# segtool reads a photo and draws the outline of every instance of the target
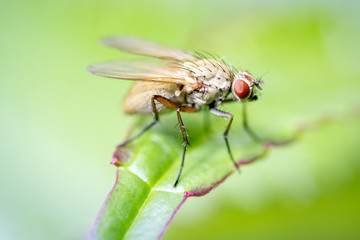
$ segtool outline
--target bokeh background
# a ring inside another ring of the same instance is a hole
[[[234,1],[189,1],[145,1],[79,0],[47,1],[43,0],[23,1],[19,0],[7,1],[1,0],[0,15],[0,197],[0,239],[85,239],[99,209],[114,181],[115,169],[108,164],[115,145],[120,142],[137,119],[133,116],[125,116],[120,109],[121,101],[131,83],[91,76],[85,69],[91,63],[115,59],[133,57],[101,46],[98,42],[101,37],[116,34],[133,35],[189,50],[202,50],[226,56],[240,69],[246,69],[267,81],[261,99],[248,107],[252,124],[256,129],[273,134],[291,129],[302,128],[307,129],[298,141],[291,145],[273,150],[267,158],[243,169],[241,175],[234,175],[206,197],[189,199],[176,216],[165,235],[166,239],[360,239],[360,93],[360,16],[358,12],[360,5],[357,1]],[[226,122],[214,120],[215,127]],[[230,106],[236,112],[241,106]],[[185,114],[184,119],[191,118]]]

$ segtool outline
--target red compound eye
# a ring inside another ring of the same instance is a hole
[[[234,88],[233,88],[235,93],[240,99],[244,99],[248,97],[250,92],[250,90],[249,86],[245,81],[241,80],[236,80],[234,84]]]

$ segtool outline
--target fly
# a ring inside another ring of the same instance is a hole
[[[152,114],[154,119],[141,132],[117,146],[118,150],[142,135],[159,121],[159,115],[169,110],[176,110],[179,124],[183,139],[183,151],[181,164],[174,187],[178,184],[184,164],[185,156],[188,144],[187,134],[181,116],[181,112],[194,113],[199,111],[203,108],[208,107],[210,112],[217,116],[228,118],[229,122],[223,135],[228,153],[232,162],[237,169],[238,167],[233,157],[227,137],[233,120],[233,114],[222,111],[217,108],[222,103],[237,101],[243,103],[257,99],[256,91],[261,89],[260,85],[263,81],[256,79],[247,71],[234,71],[231,65],[222,60],[196,53],[192,53],[137,38],[121,36],[116,36],[102,40],[104,45],[129,53],[157,58],[148,60],[124,60],[93,64],[87,68],[91,73],[104,77],[136,81],[127,94],[122,105],[124,112],[128,114]],[[254,140],[258,141],[259,137],[248,127],[245,104],[243,110],[243,124],[245,129]]]

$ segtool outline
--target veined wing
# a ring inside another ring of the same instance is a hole
[[[163,59],[168,59],[180,61],[195,61],[199,59],[192,54],[182,50],[170,47],[160,44],[140,39],[134,37],[124,36],[114,36],[112,37],[106,38],[102,40],[102,43],[107,46],[126,52],[139,55],[155,57]]]
[[[164,61],[157,63],[152,61],[140,60],[125,60],[123,61],[114,61],[94,64],[88,67],[88,71],[96,75],[104,77],[127,80],[142,81],[147,81],[178,84],[185,85],[192,85],[196,86],[197,83],[195,79],[186,74],[180,67],[174,64],[168,63],[167,65]]]

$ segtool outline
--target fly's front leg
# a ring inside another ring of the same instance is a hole
[[[248,123],[247,112],[246,103],[243,103],[243,125],[245,130],[250,136],[254,141],[258,142],[262,141],[261,140],[252,130],[249,126]]]
[[[183,152],[182,159],[180,167],[177,178],[175,182],[174,187],[176,187],[180,179],[180,178],[184,164],[186,149],[187,149],[188,141],[187,136],[183,122],[181,117],[180,112],[187,112],[191,113],[196,112],[199,110],[197,108],[186,106],[182,106],[164,97],[157,95],[153,97],[155,98],[154,99],[161,103],[165,106],[176,110],[181,132],[183,137]]]
[[[133,141],[138,138],[142,135],[148,130],[156,124],[159,120],[159,116],[158,112],[156,108],[155,100],[155,96],[154,95],[151,99],[152,113],[154,120],[144,128],[141,132],[129,139],[118,145],[117,146],[115,151],[113,155],[113,162],[117,162],[118,159],[119,161],[119,152],[122,147],[124,147]]]
[[[248,123],[247,110],[247,106],[246,102],[243,102],[243,107],[242,111],[243,119],[243,126],[245,130],[253,140],[257,142],[261,142],[261,138],[256,135],[254,131],[249,127]],[[232,102],[237,100],[234,98],[228,98],[230,99],[225,99],[220,103],[227,103]]]
[[[230,129],[233,119],[233,115],[229,113],[221,111],[221,110],[214,108],[210,108],[210,112],[215,115],[217,116],[229,118],[230,120],[225,131],[223,135],[230,158],[234,165],[237,170],[238,168],[238,166],[235,161],[232,154],[228,140],[228,133]]]

